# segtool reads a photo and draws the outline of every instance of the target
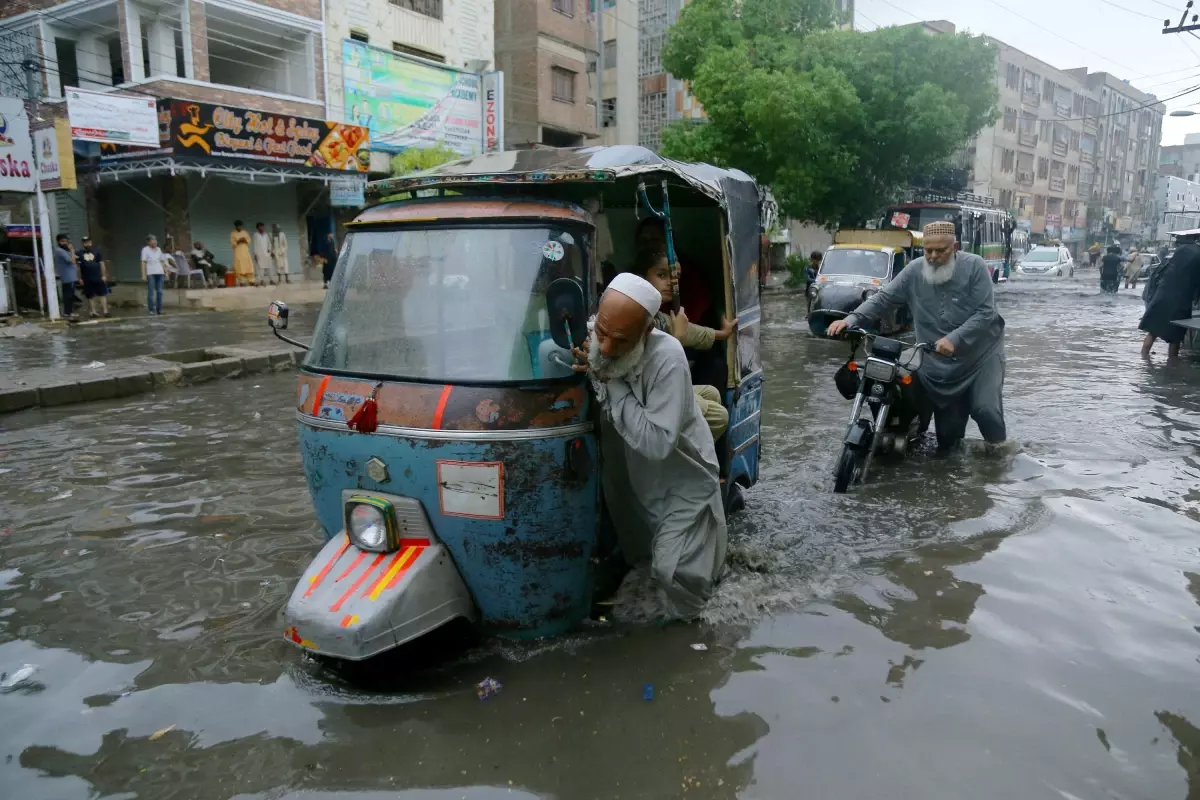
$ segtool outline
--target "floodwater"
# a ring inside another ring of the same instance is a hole
[[[1140,359],[1137,296],[1100,297],[1091,281],[1003,286],[997,300],[1008,322],[1006,410],[1016,452],[991,457],[975,449],[940,460],[927,454],[876,469],[868,485],[835,497],[829,476],[848,406],[831,384],[845,345],[808,338],[800,297],[769,298],[763,342],[768,373],[763,475],[733,529],[734,570],[709,609],[713,624],[626,629],[594,627],[557,642],[516,645],[489,641],[416,648],[354,684],[308,660],[282,640],[279,611],[318,541],[295,446],[291,375],[217,383],[108,403],[27,412],[0,418],[0,673],[0,796],[16,798],[468,798],[515,797],[612,798],[1197,798],[1200,787],[1200,368]],[[480,702],[473,685],[489,675],[505,685],[500,694]]]

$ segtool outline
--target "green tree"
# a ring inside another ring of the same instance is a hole
[[[859,224],[874,215],[917,176],[934,173],[977,132],[996,119],[995,49],[983,38],[966,35],[929,35],[917,27],[881,29],[867,33],[835,29],[840,19],[831,0],[691,0],[669,32],[662,63],[673,75],[686,81],[706,111],[707,122],[677,122],[663,130],[663,152],[671,157],[740,168],[771,187],[783,214],[824,225]]]
[[[401,177],[416,172],[426,170],[447,162],[461,157],[459,153],[440,143],[430,147],[411,147],[392,157],[390,165],[393,177]]]

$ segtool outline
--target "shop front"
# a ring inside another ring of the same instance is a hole
[[[260,221],[269,235],[276,225],[286,238],[286,267],[290,281],[313,278],[309,263],[310,231],[329,229],[336,210],[330,205],[330,184],[366,179],[370,155],[367,129],[359,126],[176,99],[158,100],[160,147],[148,148],[104,144],[91,164],[79,168],[90,176],[87,204],[88,226],[105,251],[111,273],[119,281],[140,281],[140,252],[148,235],[154,235],[165,252],[187,254],[198,241],[224,266],[234,263],[230,236],[238,219],[251,234]]]

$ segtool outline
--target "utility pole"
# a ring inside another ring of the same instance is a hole
[[[21,66],[25,70],[27,79],[27,97],[30,121],[30,136],[32,145],[36,199],[38,214],[35,230],[40,228],[42,249],[41,268],[46,288],[47,306],[51,320],[58,320],[60,315],[48,208],[45,196],[41,188],[39,156],[33,129],[34,120],[39,118],[39,101],[41,90],[41,71],[39,62],[32,51],[27,51],[27,55]]]
[[[602,109],[602,86],[604,67],[604,51],[603,10],[604,0],[594,0],[596,7],[596,46],[597,50],[595,96],[595,121],[598,138],[601,134],[603,114]]]

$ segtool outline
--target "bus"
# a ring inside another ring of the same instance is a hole
[[[931,192],[917,192],[909,201],[889,206],[886,210],[880,227],[884,229],[901,229],[920,232],[926,224],[938,221],[954,222],[961,249],[983,257],[994,282],[1008,277],[1011,260],[1012,234],[1016,226],[1009,211],[996,208],[992,198],[965,193],[950,195]]]

